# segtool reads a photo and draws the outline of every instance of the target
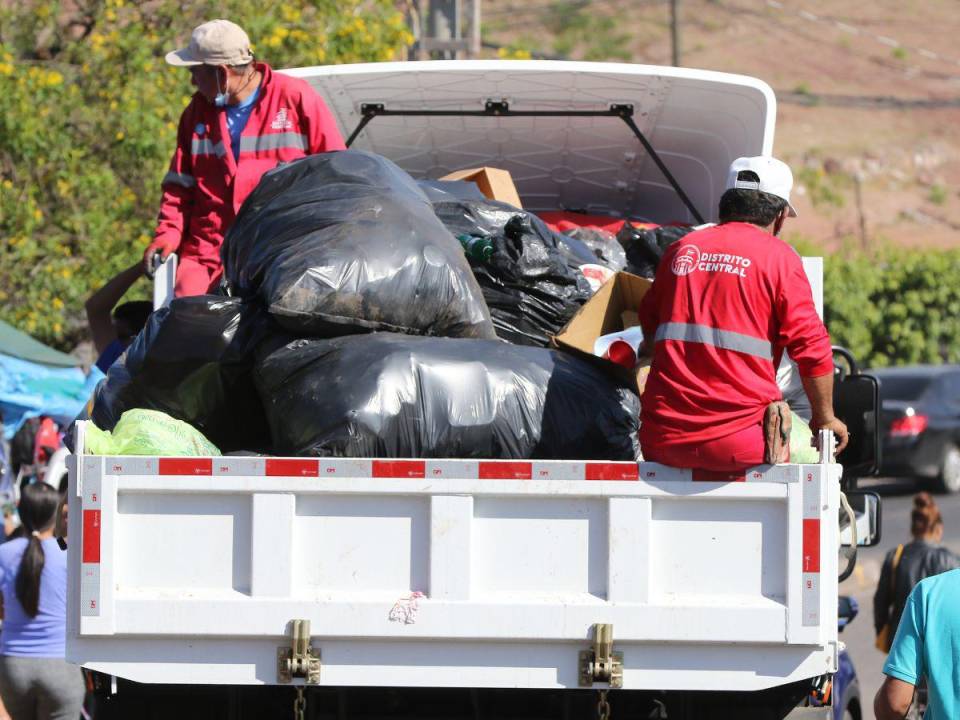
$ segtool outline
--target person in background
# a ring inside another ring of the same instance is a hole
[[[0,634],[0,692],[6,711],[13,720],[77,720],[86,691],[80,669],[64,660],[65,644],[67,557],[53,536],[60,498],[56,489],[44,483],[34,483],[24,488],[18,508],[25,535],[0,545],[0,596],[3,624]]]
[[[884,560],[874,598],[874,623],[877,634],[885,633],[892,640],[896,632],[909,595],[916,584],[922,580],[960,567],[960,558],[941,544],[943,536],[944,526],[940,511],[932,496],[925,491],[914,495],[911,516],[911,541],[889,551]]]
[[[179,254],[175,291],[176,296],[203,294],[218,284],[222,271],[220,246],[242,203],[258,183],[263,174],[282,163],[291,162],[311,154],[346,149],[336,122],[324,102],[305,81],[274,72],[268,64],[255,60],[246,31],[228,20],[216,19],[194,28],[189,46],[166,54],[168,64],[189,68],[193,85],[198,89],[180,119],[175,152],[162,183],[163,194],[154,239],[142,257],[147,272],[151,272],[157,259],[165,259],[172,251]]]
[[[639,318],[648,352],[652,351],[652,365],[642,398],[640,441],[644,459],[672,466],[721,474],[733,474],[764,463],[767,453],[779,459],[783,454],[766,446],[765,419],[772,409],[779,413],[782,394],[776,382],[776,370],[786,350],[798,367],[802,386],[811,403],[811,431],[832,430],[837,437],[837,453],[848,443],[847,426],[834,415],[832,401],[834,367],[830,338],[816,311],[810,285],[797,252],[777,237],[788,218],[797,215],[789,202],[793,181],[789,166],[773,157],[740,157],[730,165],[726,190],[719,201],[719,224],[689,233],[665,251],[654,282],[639,304]]]
[[[916,688],[925,680],[928,699],[924,720],[956,720],[960,715],[960,651],[960,568],[921,580],[913,589],[907,598],[893,644],[883,670],[886,677],[874,700],[874,712],[877,720],[900,720],[909,711]]]
[[[142,264],[138,262],[114,277],[88,299],[84,305],[95,348],[99,356],[95,366],[105,374],[142,329],[153,310],[152,304],[148,301],[133,301],[116,305],[131,287],[145,273]]]

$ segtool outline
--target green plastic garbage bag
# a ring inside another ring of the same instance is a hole
[[[795,413],[791,411],[792,421],[790,440],[790,463],[797,464],[814,464],[819,462],[819,452],[812,444],[813,434],[808,424]]]
[[[101,430],[91,423],[87,425],[85,439],[86,453],[96,455],[196,456],[218,456],[222,453],[198,431],[188,423],[175,419],[159,411],[143,409],[132,409],[123,413],[112,432]]]

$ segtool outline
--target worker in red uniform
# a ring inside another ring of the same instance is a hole
[[[812,409],[811,430],[832,430],[838,438],[838,451],[845,447],[849,437],[845,425],[834,416],[832,407],[833,367],[830,338],[814,307],[811,288],[798,253],[777,237],[787,218],[797,216],[789,201],[793,180],[789,167],[773,157],[738,158],[730,167],[727,188],[719,203],[719,224],[688,234],[664,252],[654,283],[641,302],[639,316],[648,349],[652,348],[653,362],[642,399],[640,440],[644,459],[676,467],[733,474],[765,462],[764,415],[769,404],[782,399],[775,373],[785,350],[796,363]]]
[[[342,136],[327,106],[304,80],[274,73],[268,64],[255,61],[247,34],[233,22],[220,19],[201,24],[194,30],[188,47],[168,53],[166,60],[170,65],[189,67],[197,91],[180,118],[176,148],[169,169],[162,182],[163,195],[154,239],[143,256],[149,273],[157,255],[163,259],[173,252],[180,254],[175,290],[177,296],[201,294],[216,286],[222,273],[220,246],[241,205],[265,172],[277,166],[315,153],[345,149]]]

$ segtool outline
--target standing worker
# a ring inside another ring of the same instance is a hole
[[[218,283],[222,272],[220,246],[242,203],[264,174],[281,163],[291,162],[311,154],[345,149],[344,141],[327,106],[305,81],[275,73],[268,64],[255,61],[247,34],[238,25],[219,18],[196,27],[188,47],[166,54],[168,64],[189,68],[197,91],[180,118],[176,148],[169,169],[162,182],[163,193],[155,237],[143,256],[149,273],[157,255],[162,260],[174,251],[179,253],[175,296],[203,294]]]
[[[814,306],[812,291],[797,252],[777,237],[787,218],[797,215],[788,201],[793,182],[790,167],[773,157],[738,158],[730,167],[727,188],[719,203],[719,224],[687,235],[664,252],[654,283],[641,302],[639,317],[653,360],[642,401],[640,440],[644,459],[676,467],[733,474],[765,462],[765,455],[781,462],[780,434],[773,432],[774,446],[765,439],[765,417],[784,412],[775,373],[785,350],[795,360],[812,410],[811,430],[831,430],[838,436],[838,452],[846,446],[849,437],[845,425],[834,416],[832,404],[833,366],[830,338]]]

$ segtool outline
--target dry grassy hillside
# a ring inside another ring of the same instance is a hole
[[[849,0],[680,0],[682,66],[742,73],[762,78],[774,88],[779,100],[775,153],[791,163],[799,182],[797,204],[801,216],[791,230],[827,246],[896,244],[939,247],[960,245],[960,44],[956,39],[958,5],[954,0],[877,0],[871,4]],[[631,58],[635,62],[662,64],[670,62],[669,7],[665,0],[594,0],[590,2],[535,0],[487,0],[484,4],[484,40],[556,55],[593,59]]]

